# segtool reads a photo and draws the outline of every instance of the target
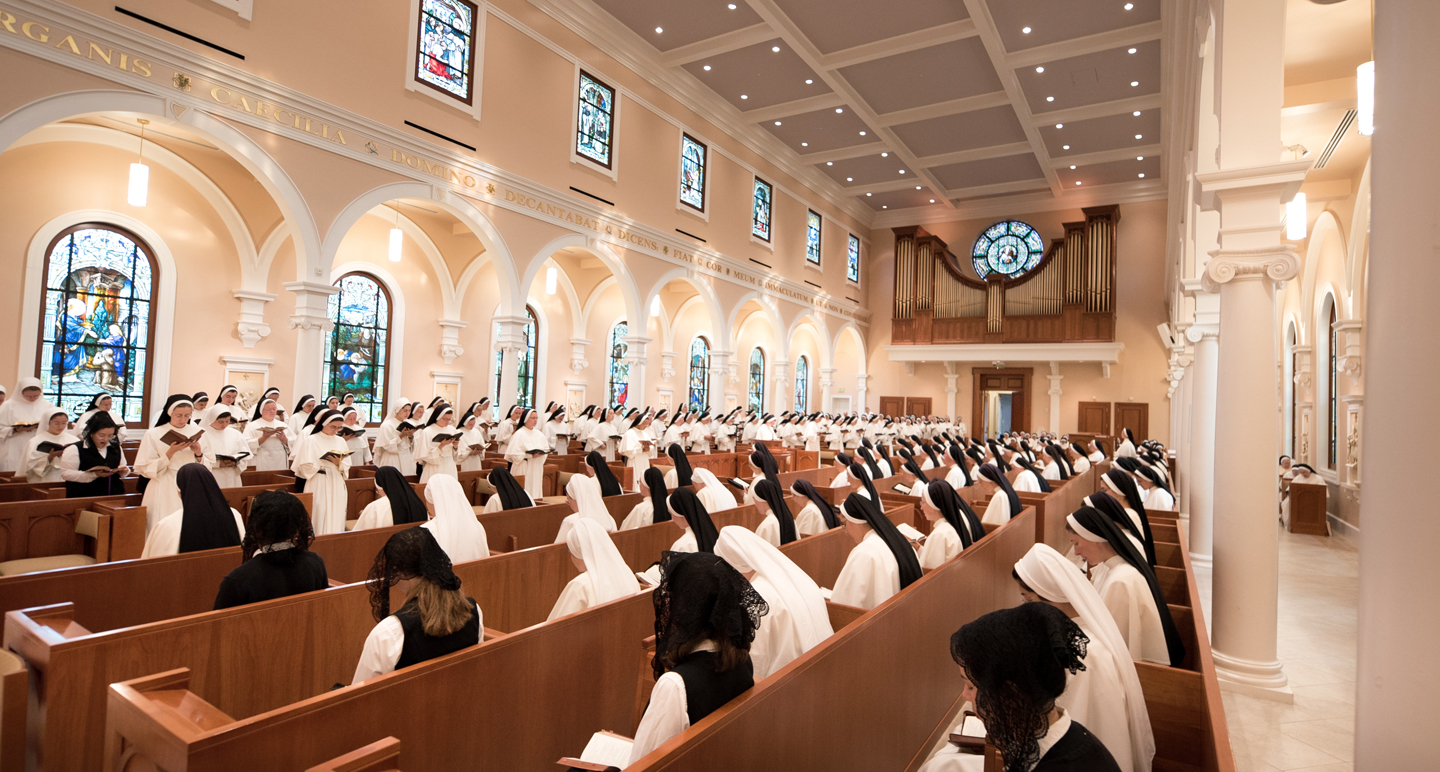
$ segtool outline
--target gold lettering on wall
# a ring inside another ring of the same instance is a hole
[[[54,49],[68,52],[75,56],[101,62],[108,66],[148,78],[152,76],[151,63],[125,52],[104,48],[90,41],[79,39],[72,33],[67,33],[52,45]],[[22,21],[10,11],[0,10],[0,30],[7,34],[24,37],[36,43],[50,45],[52,33],[51,27],[36,21]]]

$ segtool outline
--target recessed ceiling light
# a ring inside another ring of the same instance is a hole
[[[843,113],[843,108],[838,107],[834,109],[837,114]]]
[[[773,46],[771,50],[778,53],[781,50],[779,46]]]
[[[774,121],[774,125],[777,126],[781,126],[782,124],[782,122],[777,120],[778,121]]]
[[[1135,139],[1137,139],[1138,140],[1143,138],[1143,136],[1144,135],[1139,134],[1135,135]]]
[[[655,30],[656,34],[663,33],[663,28],[659,27],[656,27]]]
[[[853,181],[853,177],[847,177],[847,182],[849,182]]]
[[[729,10],[734,10],[737,8],[736,4],[732,3],[728,5]]]
[[[1138,87],[1139,83],[1138,81],[1132,81],[1130,85],[1133,87]]]
[[[1082,184],[1082,182],[1080,181],[1076,181],[1075,183],[1077,186]]]
[[[1144,173],[1140,173],[1138,176],[1140,178],[1144,178],[1146,175]]]
[[[808,147],[808,142],[803,142],[801,143],[802,147]]]
[[[1141,111],[1138,111],[1138,110],[1133,112],[1133,116],[1138,117],[1141,115]]]
[[[1127,50],[1129,54],[1133,54],[1137,53],[1137,49],[1135,48],[1131,48]]]
[[[742,100],[746,100],[748,99],[748,95],[742,94],[741,97]]]
[[[1054,101],[1054,97],[1049,95],[1046,99],[1047,102],[1052,102]]]
[[[1070,149],[1070,145],[1063,145],[1063,149],[1065,150],[1069,150]]]
[[[882,159],[884,157],[888,157],[888,152],[882,152],[881,155]]]
[[[935,199],[930,199],[930,203],[934,203],[936,202]]]
[[[871,192],[867,192],[865,195],[868,197],[872,196],[873,195]]]
[[[1046,69],[1042,66],[1037,66],[1035,70],[1038,73],[1043,73]]]
[[[1056,129],[1063,129],[1064,126],[1063,123],[1057,123],[1055,126]]]
[[[1031,27],[1027,26],[1023,28],[1022,29],[1022,33],[1027,34],[1028,34],[1032,31]]]
[[[827,161],[826,164],[828,166],[833,166],[833,161]]]
[[[1076,165],[1071,165],[1069,168],[1072,170],[1074,170],[1077,168]]]
[[[813,79],[806,79],[805,84],[809,85],[813,84]]]
[[[1126,3],[1124,6],[1124,10],[1128,11],[1133,9],[1134,6],[1133,3]]]
[[[860,131],[859,134],[861,136],[866,136],[868,132],[864,131]]]
[[[916,186],[915,190],[921,190],[922,188],[922,186]]]
[[[888,209],[888,205],[882,205],[882,209]]]
[[[712,68],[711,65],[704,65],[703,67],[704,71],[711,71]]]
[[[1137,161],[1143,161],[1144,159],[1144,157],[1143,156],[1139,156],[1138,158],[1137,156]]]
[[[904,169],[900,169],[899,172],[899,174],[904,174],[906,173]]]

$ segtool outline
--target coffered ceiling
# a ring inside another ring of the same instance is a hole
[[[1162,194],[1162,0],[907,0],[903,3],[845,0],[574,0],[587,17],[608,27],[628,56],[707,94],[726,118],[773,137],[770,154],[790,166],[811,167],[834,183],[825,192],[853,199],[878,214],[924,217],[965,206],[965,202],[1004,196],[1031,203]]]

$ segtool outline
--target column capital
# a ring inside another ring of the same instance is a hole
[[[1210,252],[1211,259],[1206,265],[1202,280],[1205,290],[1217,293],[1222,285],[1238,280],[1267,280],[1273,282],[1287,281],[1299,274],[1300,262],[1294,246],[1278,244],[1273,246],[1250,249],[1217,249]]]
[[[1195,324],[1188,327],[1185,333],[1185,338],[1193,344],[1197,344],[1207,338],[1218,338],[1219,334],[1219,329],[1218,325],[1206,324]]]

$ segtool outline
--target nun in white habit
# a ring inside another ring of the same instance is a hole
[[[149,480],[142,500],[147,512],[147,535],[163,517],[181,508],[181,496],[176,483],[176,473],[183,465],[204,462],[199,435],[205,430],[190,423],[193,404],[188,395],[178,394],[168,398],[155,426],[147,431],[141,440],[134,465],[136,472]],[[168,444],[161,439],[172,432],[191,439],[189,443]]]
[[[200,442],[206,466],[211,469],[216,482],[222,488],[240,487],[243,483],[241,473],[250,466],[250,448],[243,435],[232,426],[237,409],[223,404],[218,404],[206,411],[200,423],[207,428]]]
[[[1021,594],[1029,601],[1045,602],[1058,608],[1073,620],[1090,640],[1083,661],[1086,667],[1068,676],[1064,693],[1055,701],[1103,743],[1123,772],[1149,772],[1155,751],[1155,743],[1139,678],[1125,641],[1100,595],[1076,566],[1047,544],[1035,544],[1013,568],[1021,583]]]
[[[434,506],[434,518],[421,526],[431,531],[438,543],[455,564],[489,557],[488,540],[484,527],[478,522],[473,508],[456,479],[448,475],[435,475],[426,485],[424,498]]]
[[[1002,525],[1021,512],[1023,507],[1015,490],[1002,472],[994,464],[986,463],[979,468],[980,477],[993,484],[997,489],[990,500],[981,521],[986,525]]]
[[[567,502],[573,514],[563,519],[554,543],[565,542],[575,522],[580,519],[590,519],[607,532],[614,532],[616,528],[614,519],[604,504],[599,483],[595,478],[582,474],[575,474],[566,485]]]
[[[401,470],[402,474],[406,474],[406,467],[413,465],[412,439],[401,437],[401,424],[410,417],[411,405],[408,399],[402,396],[395,403],[391,413],[380,424],[374,446],[374,461],[376,466],[391,466]]]
[[[587,449],[600,450],[608,463],[616,460],[616,453],[619,446],[619,438],[623,434],[616,425],[616,414],[614,410],[606,408],[604,411],[602,420],[592,430],[589,439],[594,448],[587,445]]]
[[[352,407],[342,407],[341,411],[344,418],[342,433],[349,449],[352,451],[352,465],[368,465],[371,461],[371,451],[364,424],[361,420],[358,410]]]
[[[27,377],[18,379],[12,396],[0,405],[0,471],[17,471],[23,462],[28,444],[43,429],[40,425],[56,406],[42,397],[41,383],[37,378]]]
[[[641,589],[639,582],[602,526],[587,518],[581,518],[573,523],[565,540],[573,561],[581,573],[567,584],[548,617],[548,621],[604,603],[639,593]]]
[[[310,432],[299,444],[291,469],[300,477],[306,479],[304,491],[312,494],[312,520],[316,536],[344,532],[346,523],[348,492],[345,480],[351,465],[350,452],[344,439],[338,436],[338,431],[343,423],[343,417],[339,411],[328,410],[319,416]]]
[[[464,454],[459,466],[459,471],[481,471],[483,467],[484,449],[488,441],[484,431],[479,425],[479,416],[472,412],[467,412],[457,424],[462,435],[458,445]]]
[[[102,392],[95,395],[86,411],[75,421],[74,430],[77,435],[84,431],[84,427],[93,416],[100,412],[107,412],[115,426],[123,429],[126,425],[124,418],[119,412],[113,409],[113,397],[108,393]]]
[[[505,458],[511,462],[511,473],[517,477],[523,477],[525,491],[533,499],[538,500],[543,497],[544,465],[550,446],[545,434],[536,428],[538,421],[538,413],[532,409],[526,409],[521,415],[518,427],[511,436],[505,451]]]
[[[62,482],[60,459],[66,447],[80,442],[80,438],[68,431],[69,420],[68,415],[64,410],[56,408],[43,418],[40,428],[28,442],[22,466],[26,481],[31,483],[48,482]],[[45,449],[41,449],[40,445],[46,445]]]
[[[922,571],[914,549],[877,506],[878,494],[873,492],[866,494],[858,491],[851,494],[840,508],[845,527],[856,545],[850,552],[835,583],[831,598],[834,603],[868,609],[872,609],[921,577]]]
[[[737,503],[733,495],[727,491],[711,470],[704,468],[698,468],[692,470],[692,480],[696,487],[697,496],[708,512],[712,513],[735,508]]]
[[[414,445],[415,460],[423,465],[419,482],[426,483],[436,475],[456,476],[458,472],[457,462],[464,452],[458,447],[460,431],[451,426],[455,416],[453,408],[447,404],[440,404],[434,408],[424,428],[416,433]]]
[[[763,619],[750,650],[755,680],[763,679],[776,672],[833,634],[823,594],[815,581],[776,548],[754,533],[740,526],[726,526],[720,532],[713,551],[744,576],[767,603],[770,611]]]
[[[246,441],[249,451],[252,455],[255,469],[263,471],[283,470],[289,467],[290,445],[293,440],[289,435],[289,425],[278,419],[279,404],[273,399],[266,398],[258,405],[242,436]]]
[[[648,415],[644,415],[634,426],[626,431],[619,449],[627,465],[633,470],[632,474],[636,491],[639,491],[639,486],[645,471],[649,466],[652,444],[647,431],[651,420]]]

